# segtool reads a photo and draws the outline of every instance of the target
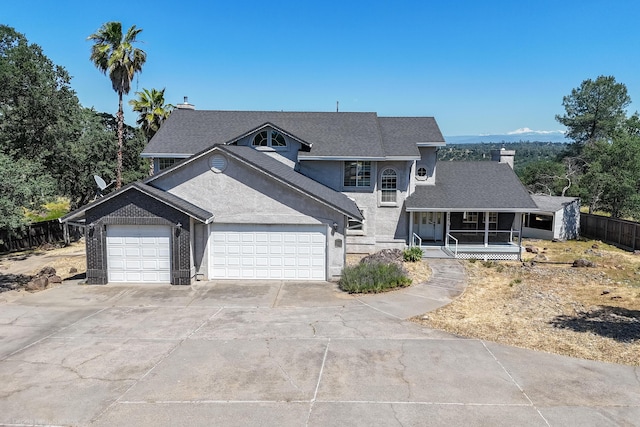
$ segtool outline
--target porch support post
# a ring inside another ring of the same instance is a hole
[[[446,231],[445,236],[445,247],[449,248],[449,243],[450,223],[450,211],[447,211],[445,221],[446,221],[445,228]]]
[[[484,212],[484,221],[485,225],[484,236],[484,246],[487,247],[488,247],[489,226],[489,214],[488,212]]]
[[[518,240],[519,244],[518,259],[518,261],[521,261],[522,247],[522,234],[523,230],[524,218],[525,214],[521,212],[521,218],[519,232]]]
[[[414,214],[413,212],[409,212],[409,231],[408,235],[409,241],[409,247],[413,247],[414,246],[414,242],[413,235],[414,231],[413,230],[414,226],[413,222]]]

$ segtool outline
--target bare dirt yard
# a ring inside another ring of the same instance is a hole
[[[466,268],[469,284],[465,292],[451,304],[411,320],[419,323],[456,334],[515,346],[593,360],[640,366],[640,255],[627,252],[599,242],[591,241],[552,242],[548,241],[527,241],[525,245],[534,250],[523,255],[523,262],[462,261]],[[584,264],[594,263],[592,267],[573,267],[573,262],[578,259],[585,260]]]
[[[64,247],[46,245],[41,248],[33,250],[0,255],[0,295],[5,291],[19,291],[24,289],[26,285],[46,267],[52,267],[58,276],[63,280],[71,278],[80,278],[86,271],[85,245],[83,240]]]

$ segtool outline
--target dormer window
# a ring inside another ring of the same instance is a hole
[[[282,149],[286,148],[287,144],[284,136],[280,133],[274,130],[264,130],[255,135],[252,142],[252,147],[270,147],[276,149]]]

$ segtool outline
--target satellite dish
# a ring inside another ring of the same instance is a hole
[[[102,191],[103,191],[117,181],[114,180],[108,184],[99,176],[97,175],[93,175],[94,179],[98,187],[98,189],[94,198],[95,201],[98,197],[102,197]]]
[[[93,176],[96,183],[101,191],[105,190],[107,187],[107,185],[105,181],[100,176],[96,175]]]

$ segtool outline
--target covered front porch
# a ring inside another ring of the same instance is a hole
[[[410,246],[420,246],[428,256],[436,251],[449,257],[463,259],[504,260],[519,260],[521,255],[522,214],[514,212],[478,211],[445,211],[413,210],[409,213]]]

